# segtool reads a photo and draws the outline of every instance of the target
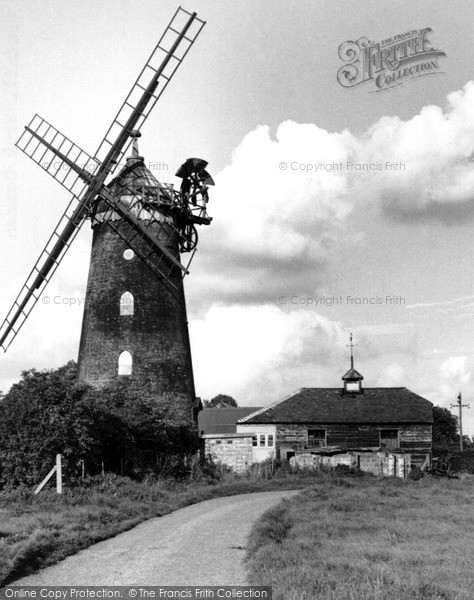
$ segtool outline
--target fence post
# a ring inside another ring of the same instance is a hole
[[[38,486],[33,494],[37,495],[43,488],[53,475],[56,473],[56,490],[58,494],[62,494],[62,471],[61,454],[56,454],[56,463],[55,465],[48,474]]]
[[[62,494],[63,489],[62,484],[62,458],[61,454],[57,454],[56,457],[56,490],[58,494]]]

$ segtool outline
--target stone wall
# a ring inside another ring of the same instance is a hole
[[[334,467],[338,465],[345,465],[351,467],[358,467],[361,471],[370,473],[380,476],[395,476],[401,478],[406,478],[411,470],[411,458],[410,454],[397,454],[386,452],[349,452],[327,456],[299,453],[290,459],[290,465],[302,468],[311,468],[316,469],[322,466],[330,467]]]
[[[231,468],[237,472],[243,472],[253,463],[252,440],[252,435],[233,433],[228,434],[209,434],[202,436],[204,441],[204,452],[206,457],[209,456],[216,462],[224,464]]]
[[[275,458],[276,454],[276,425],[254,424],[241,424],[237,423],[237,433],[245,433],[253,436],[257,436],[257,446],[253,446],[253,455],[252,462],[256,463],[258,462],[262,462],[270,458]],[[260,446],[260,435],[265,435],[266,442],[265,446]],[[268,445],[268,437],[269,435],[273,436],[272,441],[272,446]]]

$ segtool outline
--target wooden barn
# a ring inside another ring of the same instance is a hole
[[[328,463],[333,464],[339,462],[342,454],[353,454],[354,458],[346,464],[361,466],[362,454],[394,454],[411,466],[421,466],[430,460],[431,452],[432,404],[405,388],[369,388],[358,398],[345,396],[340,390],[329,388],[303,388],[289,398],[275,405],[251,415],[237,423],[238,433],[252,432],[258,445],[262,429],[275,438],[275,456],[285,459],[301,454],[335,458]]]
[[[257,462],[270,458],[279,458],[301,466],[309,466],[346,464],[378,475],[406,477],[413,466],[424,467],[430,465],[432,445],[432,403],[404,387],[378,387],[364,388],[362,384],[363,377],[354,367],[351,355],[351,369],[342,377],[343,385],[337,388],[302,388],[291,396],[263,408],[257,409],[237,421],[235,437],[239,439],[238,445],[246,448],[245,462],[240,461],[240,470],[251,461]],[[207,452],[222,461],[222,439],[216,430],[211,440],[207,435]],[[250,444],[253,450],[250,459]]]

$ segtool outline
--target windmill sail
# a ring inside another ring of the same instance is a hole
[[[80,200],[75,196],[73,196],[59,222],[52,234],[25,282],[0,329],[0,345],[6,351],[20,329],[58,267],[69,247],[78,233],[82,220],[76,223],[73,218],[81,204]]]
[[[15,145],[24,153],[75,196],[81,196],[87,184],[91,182],[93,176],[98,170],[100,163],[79,147],[43,118],[36,114],[25,129]]]
[[[131,245],[136,232],[149,247],[145,255],[142,250],[138,254],[151,268],[153,264],[160,274],[166,277],[166,269],[159,270],[158,264],[170,265],[187,273],[177,257],[172,256],[153,235],[149,228],[144,227],[126,208],[118,205],[116,200],[108,193],[104,185],[109,174],[114,172],[129,147],[132,132],[139,130],[199,34],[205,22],[197,18],[196,13],[190,13],[179,7],[170,22],[108,130],[95,155],[91,157],[39,116],[35,115],[16,145],[74,195],[16,299],[0,329],[0,346],[6,351],[29,315],[63,258],[86,218],[90,213],[99,193],[112,206],[126,217],[133,230],[130,240]],[[82,160],[87,167],[81,166]],[[66,172],[62,178],[62,169]]]
[[[100,162],[106,161],[113,152],[113,162],[110,168],[111,174],[115,171],[129,148],[131,141],[129,137],[133,130],[139,131],[178,68],[182,62],[204,26],[205,22],[199,19],[195,13],[190,13],[179,6],[119,110],[94,156]],[[118,138],[123,135],[127,141],[119,148],[117,144]]]

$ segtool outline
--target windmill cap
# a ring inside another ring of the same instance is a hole
[[[188,158],[181,166],[176,173],[176,177],[184,178],[188,177],[193,173],[201,173],[207,167],[208,163],[206,160],[197,158]]]

